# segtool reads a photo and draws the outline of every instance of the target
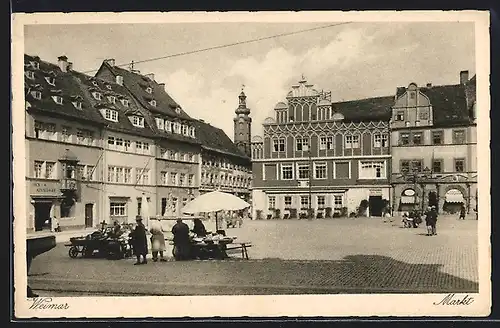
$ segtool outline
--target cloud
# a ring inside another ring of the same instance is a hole
[[[318,81],[318,76],[347,69],[358,62],[376,59],[380,54],[367,51],[373,41],[373,36],[367,36],[362,29],[348,29],[334,35],[331,41],[324,46],[317,46],[296,54],[281,47],[270,49],[261,59],[255,56],[231,60],[227,60],[225,67],[206,76],[196,72],[190,73],[183,69],[174,72],[166,77],[167,90],[191,116],[203,119],[224,130],[229,137],[233,138],[233,123],[234,111],[238,105],[238,95],[240,91],[240,85],[244,83],[248,107],[252,110],[251,115],[253,119],[252,134],[257,135],[262,134],[262,122],[267,117],[273,115],[273,108],[277,102],[283,101],[292,84],[296,83],[303,73],[310,82]]]

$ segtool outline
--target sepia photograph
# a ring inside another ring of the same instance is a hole
[[[16,317],[229,316],[398,315],[413,316],[440,315],[486,315],[490,312],[489,75],[489,17],[487,12],[402,12],[190,13],[142,13],[14,14],[12,70],[13,114],[15,287]]]

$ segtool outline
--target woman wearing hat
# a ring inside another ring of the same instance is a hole
[[[156,216],[151,219],[151,224],[150,231],[152,235],[151,237],[152,251],[152,257],[154,262],[158,262],[158,252],[160,256],[160,261],[164,262],[165,261],[163,253],[166,247],[165,244],[165,240],[162,226],[160,220]]]
[[[146,229],[142,221],[142,217],[138,216],[137,215],[136,220],[137,225],[132,233],[132,241],[134,252],[137,258],[137,262],[133,265],[147,264],[146,256],[148,252],[148,249],[146,233]],[[140,261],[142,255],[143,261]]]

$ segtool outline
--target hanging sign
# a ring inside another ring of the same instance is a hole
[[[412,189],[408,189],[404,191],[404,195],[407,196],[413,196],[415,195],[415,191]]]

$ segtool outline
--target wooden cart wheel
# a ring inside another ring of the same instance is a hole
[[[69,249],[69,254],[70,258],[76,258],[78,256],[79,252],[77,247],[75,246],[71,246]]]

